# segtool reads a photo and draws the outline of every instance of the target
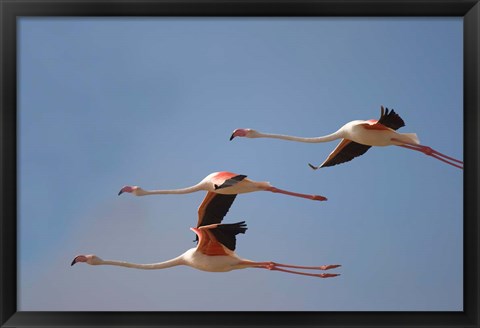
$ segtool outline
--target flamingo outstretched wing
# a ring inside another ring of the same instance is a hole
[[[402,118],[393,110],[389,111],[388,107],[387,109],[386,107],[386,111],[382,105],[381,107],[381,115],[378,121],[378,123],[383,125],[394,130],[397,130],[402,127],[406,125],[405,124]]]
[[[198,248],[204,254],[212,256],[221,255],[227,255],[227,253],[222,245],[232,251],[235,250],[236,242],[236,235],[240,233],[244,233],[247,229],[244,221],[231,224],[221,224],[221,222],[233,203],[237,195],[228,195],[218,194],[214,192],[208,192],[198,210],[198,220],[197,227],[201,236]],[[199,239],[197,234],[197,241]]]
[[[219,224],[214,228],[208,230],[213,234],[213,235],[217,241],[229,249],[229,250],[234,251],[236,247],[236,235],[240,233],[245,233],[247,227],[244,220],[236,223],[228,224]]]
[[[342,139],[341,141],[322,164],[318,166],[314,166],[309,164],[313,169],[332,166],[350,161],[354,158],[363,155],[371,146],[360,144],[356,142],[352,141],[348,139]]]
[[[208,192],[205,197],[198,209],[198,217],[197,228],[204,226],[221,223],[221,222],[231,206],[237,195],[235,194],[230,195],[218,194],[214,192]],[[194,241],[198,241],[198,236],[197,234]]]
[[[236,247],[236,235],[240,233],[245,233],[247,228],[244,220],[233,224],[214,224],[201,227],[195,230],[200,239],[197,247],[197,250],[208,256],[228,256],[232,254]]]
[[[197,227],[220,223],[229,210],[237,195],[236,194],[228,195],[220,194],[213,192],[208,192],[198,209],[198,218]]]

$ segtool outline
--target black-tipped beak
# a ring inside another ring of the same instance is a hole
[[[118,196],[122,194],[124,192],[122,188],[118,193]]]
[[[234,134],[233,132],[229,140],[231,141],[235,138]]]
[[[72,266],[77,263],[76,258],[77,260],[76,256],[71,263],[71,267]]]

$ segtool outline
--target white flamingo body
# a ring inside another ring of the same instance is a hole
[[[274,187],[268,182],[264,181],[260,182],[248,179],[246,175],[240,175],[235,173],[224,171],[219,172],[215,172],[208,175],[198,183],[190,187],[177,189],[159,190],[145,190],[137,186],[124,186],[117,195],[120,195],[125,192],[131,193],[136,196],[156,195],[163,194],[184,194],[202,191],[202,190],[219,194],[228,195],[233,195],[261,191],[268,191],[276,193],[280,193],[292,196],[315,200],[324,201],[328,198],[318,195],[310,195],[287,191]]]
[[[395,145],[405,148],[422,152],[448,164],[458,168],[463,169],[463,162],[441,153],[427,146],[421,145],[417,136],[415,133],[399,133],[395,131],[405,125],[400,116],[393,111],[389,112],[388,108],[385,110],[382,105],[381,110],[381,117],[377,120],[354,120],[344,125],[334,133],[325,136],[308,138],[277,134],[264,133],[251,129],[235,129],[231,136],[230,140],[236,137],[259,138],[270,138],[309,143],[322,143],[341,139],[340,142],[323,163],[317,166],[309,165],[314,169],[331,166],[347,162],[357,157],[363,155],[371,146],[378,146],[382,147]]]
[[[188,266],[202,271],[213,272],[226,272],[234,270],[249,268],[259,268],[296,274],[324,278],[334,277],[340,274],[320,273],[311,273],[284,269],[285,267],[312,270],[327,270],[339,267],[340,265],[306,266],[287,265],[274,262],[257,262],[241,258],[234,252],[236,245],[236,235],[248,230],[244,221],[231,224],[220,224],[237,195],[224,195],[212,192],[208,192],[198,210],[198,223],[196,228],[190,228],[198,237],[197,247],[188,250],[179,256],[168,261],[146,264],[139,264],[122,261],[104,260],[93,254],[76,256],[70,265],[82,262],[92,265],[108,265],[147,270],[164,269],[176,266]]]
[[[404,143],[409,143],[420,144],[417,135],[413,133],[399,133],[392,129],[391,128],[370,130],[366,127],[372,126],[377,122],[373,120],[369,121],[363,120],[354,120],[341,127],[339,131],[339,139],[347,139],[363,145],[372,146],[379,146],[381,147],[395,145],[400,145]]]
[[[212,256],[206,255],[200,251],[196,248],[193,248],[182,254],[182,258],[186,265],[199,270],[209,272],[226,272],[238,269],[242,269],[248,267],[240,263],[245,260],[239,257],[233,252],[228,251],[229,255],[224,255]],[[222,246],[226,251],[227,249],[223,245]]]
[[[200,190],[205,190],[210,192],[214,192],[227,195],[240,194],[253,192],[260,191],[265,191],[270,188],[273,186],[268,182],[264,181],[260,182],[254,181],[245,177],[240,181],[231,186],[223,188],[217,188],[226,180],[238,175],[230,172],[215,172],[210,174],[202,180],[199,184],[201,185]]]

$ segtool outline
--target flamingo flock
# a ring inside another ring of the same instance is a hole
[[[170,194],[184,194],[202,191],[207,191],[206,195],[198,209],[198,219],[196,227],[189,228],[196,234],[197,246],[174,258],[163,262],[145,264],[141,264],[112,260],[104,260],[93,254],[76,256],[71,263],[72,267],[75,263],[85,263],[91,265],[109,265],[148,270],[161,269],[182,265],[209,272],[224,272],[248,268],[258,268],[320,278],[330,278],[339,276],[339,273],[312,273],[311,270],[324,271],[337,268],[342,265],[299,266],[268,261],[258,262],[239,257],[235,252],[237,235],[246,233],[247,227],[245,221],[233,223],[221,223],[238,194],[260,191],[266,191],[318,201],[326,201],[327,197],[293,192],[277,188],[264,181],[260,182],[249,179],[244,175],[224,171],[211,173],[198,183],[186,188],[159,190],[145,190],[138,186],[125,185],[117,194],[129,193],[135,196]],[[397,130],[405,125],[403,119],[393,110],[385,109],[382,105],[380,119],[357,120],[347,123],[331,134],[319,137],[308,138],[277,134],[264,133],[251,129],[235,129],[231,135],[230,141],[237,137],[254,138],[270,138],[309,143],[322,143],[340,139],[339,143],[321,164],[316,166],[309,163],[310,167],[315,170],[344,163],[364,154],[373,146],[381,147],[394,145],[423,153],[452,166],[463,170],[463,161],[448,156],[420,143],[416,133],[398,133]]]

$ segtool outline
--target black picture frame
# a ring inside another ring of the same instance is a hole
[[[24,1],[0,0],[1,30],[1,115],[0,124],[1,164],[0,177],[1,185],[0,198],[1,218],[0,323],[1,327],[73,326],[78,327],[122,327],[229,326],[267,326],[298,327],[302,326],[335,327],[345,326],[360,327],[380,326],[385,327],[401,326],[418,327],[431,326],[454,327],[479,327],[479,264],[478,185],[479,179],[478,170],[479,110],[480,6],[477,0],[258,0],[152,0],[144,1],[126,0],[98,1],[70,0],[58,1],[48,0]],[[23,16],[231,16],[447,16],[463,17],[464,27],[464,261],[464,311],[458,312],[23,312],[17,311],[17,271],[16,267],[17,247],[17,140],[17,18]]]

